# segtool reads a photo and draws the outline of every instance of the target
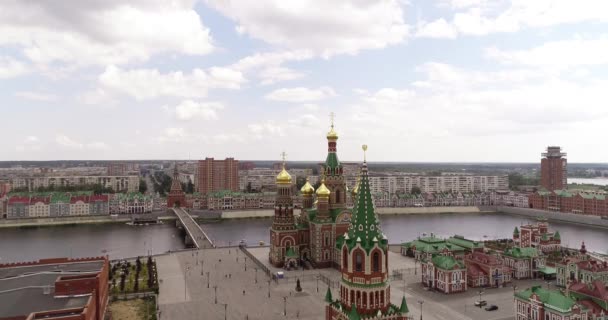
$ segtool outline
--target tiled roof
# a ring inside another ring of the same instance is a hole
[[[510,256],[516,258],[527,258],[538,257],[538,251],[536,248],[528,247],[523,248],[515,247],[516,248],[511,248],[504,251],[504,255]]]
[[[562,312],[568,312],[575,305],[575,301],[571,298],[566,296],[559,291],[555,290],[548,290],[543,288],[539,286],[535,286],[526,290],[516,293],[515,296],[521,299],[528,300],[535,294],[541,302],[543,302],[544,306]]]
[[[438,255],[434,257],[431,260],[434,266],[440,269],[447,270],[460,269],[464,269],[465,267],[463,263],[453,258],[455,257]]]

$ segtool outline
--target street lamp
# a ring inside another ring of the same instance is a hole
[[[283,296],[284,302],[284,314],[286,317],[286,306],[287,296],[285,296],[284,298]]]
[[[482,295],[484,292],[483,290],[479,290],[478,292],[479,296],[479,308],[482,308],[482,302],[481,304],[482,299],[482,297],[481,299]]]
[[[247,271],[247,257],[245,257],[244,264],[244,268],[245,266],[244,270]]]
[[[317,274],[316,279],[317,284],[316,291],[319,292],[319,280],[320,276],[318,275]]]
[[[421,312],[420,316],[420,320],[424,319],[423,318],[423,315],[422,306],[424,302],[423,300],[418,300],[417,302],[419,303],[420,307],[420,312]]]
[[[257,285],[258,280],[257,282],[257,273],[258,269],[256,266],[255,271],[255,282]]]
[[[186,300],[187,292],[187,275],[190,268],[188,265],[185,270],[184,279],[184,300]]]
[[[209,272],[210,274],[209,270],[207,273],[206,271],[207,277],[207,288],[209,288],[210,287],[209,282]]]
[[[214,303],[217,304],[217,285],[215,285],[214,288],[215,298]]]
[[[515,295],[516,291],[518,288],[514,283],[513,285],[513,296],[514,294],[513,298],[515,302]]]
[[[225,315],[225,320],[227,320],[227,304],[228,306],[227,302],[225,305],[224,303]]]
[[[270,287],[271,281],[269,278],[268,283],[268,298],[270,298]]]

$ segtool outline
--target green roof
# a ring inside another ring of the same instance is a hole
[[[348,316],[348,319],[351,320],[360,320],[361,318],[357,311],[356,307],[357,306],[353,303],[351,307],[351,310]]]
[[[405,298],[405,294],[402,299],[401,305],[399,311],[401,314],[405,314],[409,313],[409,309],[407,305],[406,299]]]
[[[516,248],[506,249],[504,252],[505,255],[510,256],[516,258],[527,258],[538,257],[538,251],[536,248],[528,247],[523,248],[515,247]]]
[[[335,170],[342,166],[341,165],[337,155],[336,152],[329,152],[326,159],[325,166],[325,167],[330,169],[329,174],[332,175],[336,175],[339,171]]]
[[[525,300],[529,300],[533,294],[537,295],[539,300],[543,303],[545,307],[564,313],[566,313],[570,311],[575,302],[572,298],[565,296],[562,292],[555,290],[549,290],[545,289],[540,286],[536,286],[520,292],[515,293],[515,297]]]
[[[51,203],[70,203],[71,196],[67,193],[56,193],[51,196]]]
[[[406,243],[402,244],[403,247],[410,248],[415,247],[417,251],[428,253],[440,253],[446,248],[451,251],[464,251],[466,248],[456,243],[447,242],[450,240],[446,240],[433,236],[419,238],[419,239]],[[458,243],[458,240],[454,241]]]
[[[461,262],[450,256],[446,256],[439,255],[435,256],[434,256],[431,260],[434,266],[440,269],[445,270],[452,270],[456,268],[461,269],[465,268],[464,264]]]
[[[544,274],[547,275],[555,275],[556,273],[556,268],[548,267],[544,266],[546,267],[539,268],[539,272]]]
[[[561,237],[558,231],[555,231],[553,238],[556,240],[561,240]]]
[[[483,248],[484,246],[485,245],[481,242],[471,240],[467,239],[462,236],[458,235],[448,238],[447,241],[449,243],[454,244],[467,249]]]
[[[329,303],[331,303],[333,299],[332,296],[331,290],[329,286],[328,285],[327,291],[325,297],[325,301]]]
[[[514,235],[519,235],[519,231],[517,227],[516,226],[513,232]]]
[[[293,247],[289,247],[285,255],[287,257],[291,258],[296,257],[298,256],[294,250]]]
[[[388,240],[383,235],[377,215],[375,211],[374,204],[371,193],[368,175],[367,164],[364,162],[362,170],[361,179],[358,193],[355,199],[351,221],[348,232],[348,238],[345,239],[350,249],[360,242],[362,247],[368,250],[374,247],[375,242],[382,247],[388,244]]]
[[[564,197],[572,197],[573,195],[573,194],[565,190],[556,190],[554,191],[557,196]]]

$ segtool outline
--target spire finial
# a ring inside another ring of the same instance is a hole
[[[366,152],[368,147],[365,143],[363,146],[362,144],[362,149],[364,153],[364,162],[366,162]]]
[[[330,116],[331,126],[332,130],[334,128],[334,124],[335,114],[334,112],[330,112]]]
[[[283,168],[285,168],[285,164],[287,155],[285,151],[284,150],[281,154]]]

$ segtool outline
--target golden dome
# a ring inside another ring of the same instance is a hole
[[[292,184],[292,178],[289,173],[285,170],[285,166],[283,164],[283,168],[281,172],[277,175],[276,179],[276,183],[279,184]]]
[[[332,123],[330,131],[327,134],[327,139],[335,140],[339,139],[338,138],[337,132],[334,129],[334,127]]]
[[[303,195],[306,195],[311,196],[314,192],[315,191],[313,187],[309,182],[309,179],[307,178],[305,183],[300,190]]]
[[[319,187],[316,192],[317,196],[319,197],[328,198],[331,192],[330,191],[324,184],[325,180],[323,179],[320,186]]]

